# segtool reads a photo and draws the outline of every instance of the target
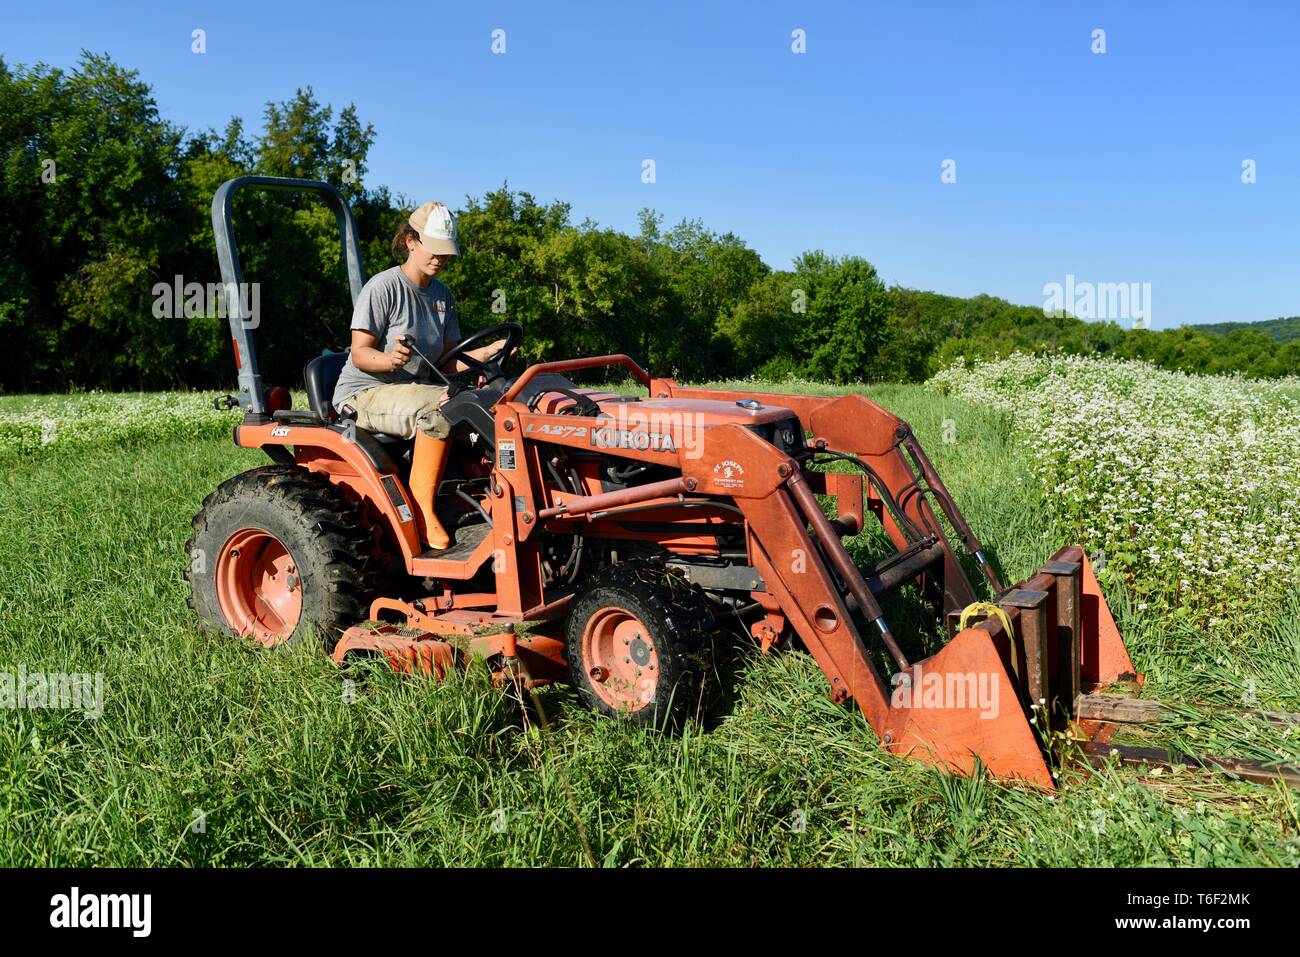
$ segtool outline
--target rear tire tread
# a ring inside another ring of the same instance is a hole
[[[239,503],[271,505],[284,516],[287,527],[300,529],[306,541],[293,556],[301,568],[304,590],[309,582],[315,585],[310,596],[304,591],[303,616],[289,641],[299,641],[310,623],[330,651],[343,630],[367,618],[370,602],[378,592],[379,576],[373,553],[373,533],[364,520],[361,508],[324,477],[298,466],[276,464],[253,469],[230,478],[207,496],[192,522],[192,535],[185,548],[188,560],[206,539],[208,549],[219,549],[236,527],[213,528],[213,522],[222,522],[221,511]],[[205,629],[233,636],[215,600],[214,582],[217,556],[213,553],[205,563],[203,574],[195,574],[193,561],[187,561],[185,575],[190,587],[187,603]]]

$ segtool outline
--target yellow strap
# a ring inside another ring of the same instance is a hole
[[[1008,637],[1008,645],[1011,661],[1012,671],[1018,678],[1022,671],[1020,657],[1017,653],[1017,648],[1014,636],[1014,632],[1008,615],[1000,606],[991,602],[974,602],[962,610],[960,617],[958,631],[964,630],[967,626],[970,618],[978,616],[984,617],[995,616],[1001,621]]]
[[[1002,609],[1002,607],[992,602],[972,602],[962,610],[962,617],[957,626],[957,631],[963,631],[972,618],[986,618],[990,615],[996,615],[1001,621],[1009,636],[1014,635],[1011,631],[1011,620]]]

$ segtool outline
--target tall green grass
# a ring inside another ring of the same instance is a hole
[[[490,684],[479,667],[443,683],[368,672],[351,696],[333,663],[309,650],[268,651],[200,636],[186,607],[182,570],[190,517],[215,484],[264,460],[221,439],[176,439],[16,462],[4,474],[0,514],[0,671],[103,672],[106,710],[97,720],[69,710],[0,710],[0,864],[103,865],[872,865],[1293,865],[1300,862],[1295,799],[1284,790],[1187,775],[1145,777],[1117,769],[1066,781],[1054,797],[1000,781],[956,778],[885,754],[859,713],[830,703],[824,678],[807,655],[747,656],[737,674],[732,708],[716,725],[668,739],[589,714],[564,687],[539,694],[549,730]],[[1060,544],[1048,538],[1036,481],[1002,418],[914,387],[867,390],[911,422],[970,519],[1011,578],[1024,577]],[[1260,707],[1296,710],[1300,615],[1295,608],[1245,623],[1232,648],[1162,621],[1133,618],[1115,597],[1135,658],[1157,697],[1232,702],[1243,681],[1252,681]],[[1175,731],[1190,741],[1299,758],[1297,743],[1275,731],[1193,713]],[[945,419],[955,422],[954,442],[942,442]]]

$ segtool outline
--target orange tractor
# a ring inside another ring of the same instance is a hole
[[[192,607],[206,626],[272,646],[311,636],[324,641],[339,664],[351,655],[382,656],[396,669],[441,675],[472,656],[482,656],[499,679],[533,686],[566,679],[590,707],[653,727],[674,728],[698,710],[708,694],[718,641],[749,636],[764,651],[801,645],[824,671],[834,701],[855,703],[888,750],[969,774],[978,766],[1051,789],[1049,729],[1078,732],[1121,706],[1092,690],[1139,681],[1083,549],[1063,547],[1031,579],[1006,587],[906,422],[861,396],[824,397],[697,389],[650,375],[625,354],[534,364],[513,378],[504,371],[523,334],[516,323],[485,329],[461,342],[457,355],[506,335],[505,347],[455,386],[444,411],[457,441],[436,498],[439,515],[455,536],[451,548],[428,552],[420,543],[408,481],[411,443],[358,429],[329,403],[345,354],[318,355],[303,370],[309,409],[291,409],[286,389],[267,390],[259,375],[250,319],[230,294],[230,322],[238,369],[236,445],[264,450],[274,463],[233,477],[209,496],[193,522]],[[247,176],[224,183],[213,200],[213,220],[224,283],[233,291],[242,281],[231,221],[232,196],[244,186],[317,191],[337,214],[353,300],[363,284],[355,224],[343,196],[325,183]],[[627,371],[642,387],[638,396],[582,388],[565,373],[601,367]],[[843,542],[878,521],[891,544],[871,565],[858,564]],[[931,625],[896,633],[883,609],[903,591]],[[978,602],[976,575],[993,602]],[[915,653],[927,633],[935,651]]]

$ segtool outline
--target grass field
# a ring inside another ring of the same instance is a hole
[[[377,673],[350,699],[333,664],[311,651],[266,651],[199,635],[187,609],[182,574],[190,518],[215,484],[266,459],[231,445],[218,421],[197,438],[126,430],[108,444],[30,446],[6,459],[0,521],[0,672],[103,672],[104,712],[97,719],[73,710],[0,709],[0,865],[823,865],[1295,865],[1300,862],[1296,797],[1284,789],[1234,784],[1211,777],[1108,770],[1084,780],[1067,779],[1053,797],[995,780],[954,778],[886,755],[859,713],[830,703],[821,671],[801,652],[747,660],[736,677],[731,709],[714,727],[667,739],[588,714],[566,688],[542,692],[549,731],[523,725],[519,709],[474,668],[442,685]],[[1009,417],[913,385],[863,390],[910,421],[965,512],[1011,579],[1023,577],[1059,545],[1030,453],[1013,438]],[[1253,615],[1230,633],[1202,630],[1168,608],[1150,607],[1137,617],[1116,582],[1109,595],[1153,697],[1234,704],[1247,682],[1260,707],[1299,711],[1300,611],[1292,601]],[[1300,761],[1300,739],[1190,709],[1168,739],[1199,749]],[[0,398],[0,420],[42,415],[39,401]],[[944,442],[945,419],[955,423],[955,441]]]

